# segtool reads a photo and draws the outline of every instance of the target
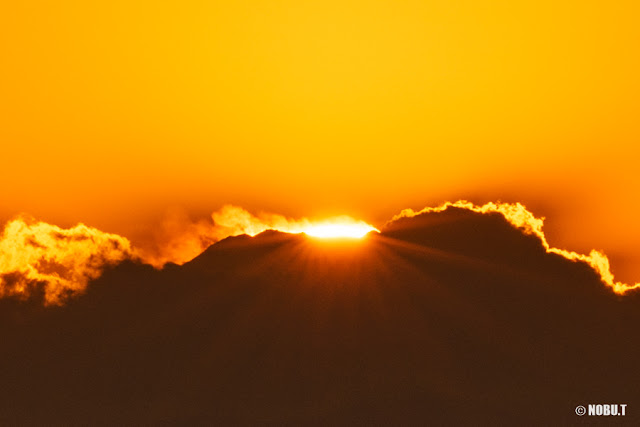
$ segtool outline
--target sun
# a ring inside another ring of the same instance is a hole
[[[312,225],[305,228],[303,232],[310,236],[318,238],[345,238],[358,239],[363,237],[368,233],[372,231],[379,231],[370,225],[363,222],[354,222],[352,223],[328,223]]]

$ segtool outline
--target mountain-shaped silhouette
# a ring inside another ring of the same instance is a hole
[[[566,425],[597,418],[576,416],[574,407],[591,403],[628,403],[627,416],[605,421],[632,422],[640,404],[638,381],[640,302],[636,293],[621,297],[608,290],[589,266],[546,252],[538,239],[513,227],[501,216],[451,208],[395,221],[384,230],[357,241],[327,241],[271,231],[253,237],[239,236],[219,241],[185,266],[170,265],[161,270],[126,261],[93,282],[85,293],[60,307],[45,307],[38,301],[0,300],[0,423],[62,425],[481,425]]]

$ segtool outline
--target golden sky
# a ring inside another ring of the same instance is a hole
[[[197,220],[228,203],[298,218],[345,214],[379,225],[404,208],[420,208],[450,200],[522,202],[538,216],[546,216],[545,229],[552,245],[586,253],[593,248],[604,250],[612,258],[614,272],[629,281],[640,277],[640,239],[637,161],[640,138],[640,58],[638,54],[640,4],[636,1],[297,1],[177,2],[125,1],[87,2],[59,1],[3,2],[0,8],[0,218],[4,221],[21,212],[65,227],[80,222],[134,239],[143,239],[168,212],[180,208]]]

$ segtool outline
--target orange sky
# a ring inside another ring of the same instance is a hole
[[[134,239],[143,239],[170,209],[181,207],[194,218],[203,218],[226,203],[302,218],[346,213],[379,225],[405,207],[420,208],[456,199],[519,201],[547,220],[544,226],[551,244],[586,253],[592,248],[603,249],[612,259],[614,271],[624,280],[640,279],[640,230],[637,224],[639,178],[636,169],[640,139],[640,59],[638,55],[640,4],[634,1],[535,1],[334,1],[162,2],[140,1],[79,2],[63,1],[3,2],[0,6],[0,219],[5,220],[22,211],[65,227],[80,221]]]

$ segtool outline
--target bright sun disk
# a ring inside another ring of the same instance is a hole
[[[375,228],[365,223],[355,223],[351,224],[322,224],[310,226],[304,229],[304,233],[310,236],[321,238],[361,238],[371,231],[377,231]]]

